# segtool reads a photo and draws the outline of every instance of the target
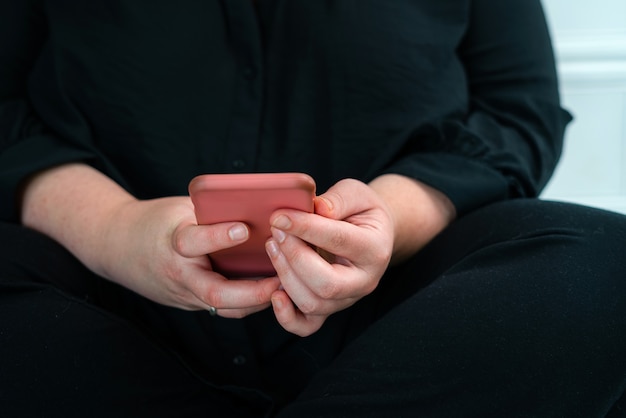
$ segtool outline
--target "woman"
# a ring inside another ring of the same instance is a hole
[[[551,47],[539,1],[358,1],[250,0],[162,2],[56,2],[32,0],[4,7],[2,15],[2,108],[0,169],[4,249],[1,263],[3,404],[10,415],[30,413],[175,416],[458,416],[602,416],[619,413],[626,379],[624,292],[626,223],[623,216],[570,205],[534,200],[555,167],[569,115],[560,108]],[[322,193],[315,201],[315,215],[281,210],[271,216],[273,234],[266,247],[278,275],[258,280],[230,280],[211,270],[210,253],[246,241],[249,229],[239,221],[198,227],[186,189],[189,179],[201,173],[302,171],[312,175]]]

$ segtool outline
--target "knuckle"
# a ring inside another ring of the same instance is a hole
[[[175,262],[167,263],[162,267],[163,276],[172,289],[186,289],[184,277],[183,268],[179,263]]]
[[[291,253],[289,257],[290,259],[290,264],[294,266],[306,265],[310,262],[308,251],[307,251],[302,248],[294,248]]]
[[[315,300],[308,300],[298,305],[298,309],[305,315],[311,315],[317,312],[319,308],[319,302]]]
[[[325,319],[321,317],[315,317],[313,318],[309,318],[307,322],[302,326],[298,329],[296,333],[301,337],[307,337],[313,334],[318,331],[321,327]]]
[[[364,295],[368,295],[375,291],[378,285],[378,281],[376,280],[372,280],[368,282],[367,282],[364,287]]]
[[[371,259],[374,265],[386,265],[390,262],[392,253],[391,249],[382,248],[374,252]]]
[[[172,238],[172,245],[174,250],[179,254],[186,254],[187,250],[188,250],[187,245],[187,241],[184,236],[184,234],[179,230],[177,230],[173,233]]]
[[[317,295],[321,298],[325,300],[330,300],[335,299],[340,292],[339,286],[335,281],[329,280],[325,280],[318,289]]]
[[[348,237],[346,233],[342,231],[335,231],[330,237],[330,243],[332,248],[335,248],[340,249],[345,248],[349,241]]]
[[[314,329],[301,329],[294,331],[294,335],[295,334],[300,337],[304,338],[309,336],[313,334],[316,330]]]
[[[256,292],[254,296],[255,306],[261,305],[267,303],[271,296],[268,292],[263,290],[263,289],[257,292]]]
[[[266,304],[270,301],[272,293],[276,290],[272,287],[273,288],[269,288],[266,286],[261,286],[259,290],[255,293],[255,301],[257,306],[261,305]]]
[[[209,305],[219,309],[223,304],[223,297],[222,292],[218,289],[208,289],[202,298],[203,302]]]

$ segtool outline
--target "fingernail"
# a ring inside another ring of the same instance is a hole
[[[266,244],[266,250],[268,254],[271,258],[275,258],[279,256],[280,252],[279,248],[276,242],[272,240],[269,240]]]
[[[282,309],[283,305],[282,299],[281,301],[280,298],[276,297],[274,298],[272,298],[271,301],[274,307],[275,308],[279,310]]]
[[[272,234],[278,243],[282,243],[284,242],[286,238],[286,234],[282,230],[274,228],[272,228]]]
[[[324,203],[327,207],[328,210],[332,210],[333,209],[333,205],[331,201],[328,199],[324,197],[319,197],[320,200],[324,202]]]
[[[246,239],[248,235],[248,231],[247,228],[241,225],[235,225],[229,229],[228,234],[231,240],[236,241],[240,241]]]
[[[292,224],[291,220],[285,215],[280,215],[274,220],[273,225],[274,227],[282,229],[287,229],[291,228]]]

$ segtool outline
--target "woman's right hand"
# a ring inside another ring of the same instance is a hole
[[[109,178],[85,164],[69,164],[52,168],[35,175],[24,186],[21,210],[22,223],[51,237],[63,245],[95,273],[124,286],[158,303],[187,310],[218,309],[219,316],[239,318],[270,307],[270,296],[281,286],[276,278],[256,280],[230,280],[213,271],[207,254],[245,242],[248,233],[244,224],[228,223],[205,226],[197,225],[190,197],[173,197],[150,200],[137,200]]]
[[[105,230],[103,251],[107,253],[102,265],[103,275],[158,303],[187,310],[217,308],[219,315],[226,317],[242,317],[269,307],[272,293],[278,289],[280,284],[277,278],[254,280],[230,280],[212,270],[210,260],[207,254],[240,244],[248,239],[249,231],[245,224],[233,222],[210,225],[197,225],[191,201],[188,197],[170,197],[160,199],[141,201],[133,200],[119,207],[109,221],[110,229]]]

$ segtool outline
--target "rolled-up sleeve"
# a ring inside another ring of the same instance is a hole
[[[565,128],[572,116],[561,108],[552,46],[540,0],[513,0],[505,2],[490,0],[472,1],[469,27],[457,52],[466,72],[469,100],[467,113],[429,122],[412,132],[400,156],[387,170],[421,180],[445,193],[455,205],[460,214],[494,201],[510,198],[537,196],[550,177],[560,157]]]
[[[36,0],[4,1],[0,7],[0,220],[14,222],[19,221],[18,206],[18,195],[20,184],[30,175],[40,170],[68,162],[86,160],[94,157],[86,149],[62,141],[42,121],[38,116],[29,97],[29,90],[38,87],[29,86],[32,70],[46,44],[48,31],[43,2]]]

